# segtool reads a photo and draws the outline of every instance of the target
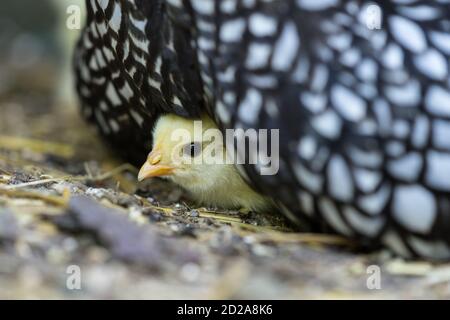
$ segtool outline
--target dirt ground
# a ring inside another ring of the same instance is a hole
[[[37,69],[24,71],[1,69],[0,80],[0,298],[64,298],[73,299],[88,298],[210,299],[217,298],[252,299],[268,299],[429,298],[450,298],[450,265],[435,265],[425,262],[404,262],[385,251],[366,254],[354,252],[353,244],[339,237],[315,234],[298,234],[289,229],[282,218],[274,216],[224,212],[192,207],[181,189],[157,179],[138,186],[136,179],[136,169],[121,162],[110,153],[98,138],[96,132],[79,118],[76,106],[63,104],[52,99],[59,80],[51,66],[40,65]],[[81,288],[77,289],[72,276],[80,274]],[[379,283],[371,275],[379,266],[381,272]]]

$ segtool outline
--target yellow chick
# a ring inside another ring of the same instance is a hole
[[[172,114],[160,116],[154,128],[153,135],[154,146],[145,163],[140,170],[138,177],[139,181],[154,177],[161,177],[172,181],[188,191],[194,201],[201,205],[226,209],[240,209],[258,212],[266,212],[275,206],[271,199],[256,192],[242,179],[233,163],[227,162],[227,153],[218,129],[216,125],[208,116],[204,115],[197,121],[180,117]],[[217,137],[214,133],[218,133]]]

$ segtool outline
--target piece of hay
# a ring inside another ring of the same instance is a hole
[[[18,150],[29,149],[36,152],[46,154],[51,154],[59,156],[65,158],[71,158],[75,155],[75,151],[73,147],[69,145],[60,143],[48,142],[40,140],[25,138],[21,137],[0,135],[0,148],[12,150]]]

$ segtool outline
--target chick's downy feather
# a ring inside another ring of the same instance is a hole
[[[244,209],[260,212],[270,210],[273,206],[272,200],[258,193],[247,184],[239,174],[233,163],[229,161],[220,131],[209,117],[204,114],[200,120],[187,119],[170,114],[161,116],[155,126],[153,133],[154,145],[146,163],[141,170],[140,178],[144,179],[149,177],[160,176],[172,181],[187,190],[195,201],[203,205],[228,209]]]

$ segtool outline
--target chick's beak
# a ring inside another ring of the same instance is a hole
[[[148,156],[147,160],[141,168],[138,175],[138,180],[141,181],[152,177],[156,177],[169,175],[173,172],[174,168],[170,166],[159,164],[162,158],[162,154],[158,150],[154,149]]]

